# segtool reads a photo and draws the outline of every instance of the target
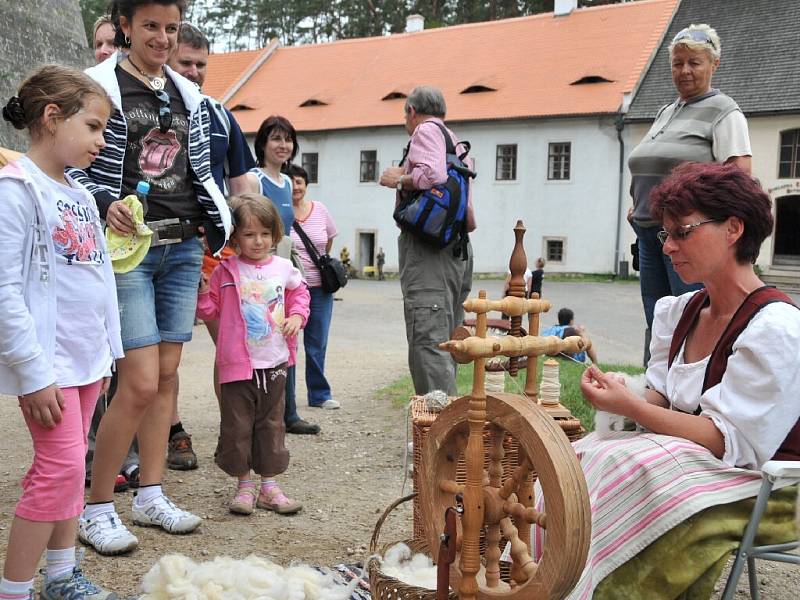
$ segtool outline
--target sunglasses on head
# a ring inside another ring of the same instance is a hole
[[[169,130],[172,124],[172,115],[170,105],[170,98],[168,93],[163,90],[155,90],[155,95],[161,104],[159,108],[158,115],[159,128],[161,133],[164,134]]]
[[[715,43],[709,35],[705,31],[699,30],[692,30],[688,28],[685,28],[674,37],[672,43],[674,44],[682,40],[690,39],[696,42],[709,44],[714,50],[717,50]]]

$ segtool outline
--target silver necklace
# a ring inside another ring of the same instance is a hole
[[[147,79],[149,83],[151,88],[156,91],[159,91],[164,89],[166,82],[166,77],[151,77],[146,73],[138,66],[131,60],[130,56],[128,56],[128,61],[141,75]],[[163,73],[163,66],[162,71]]]

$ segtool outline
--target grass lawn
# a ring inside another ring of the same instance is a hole
[[[584,399],[580,391],[580,377],[585,367],[572,361],[564,359],[558,359],[560,366],[561,394],[561,404],[568,408],[575,417],[579,418],[587,431],[593,431],[594,409]],[[377,394],[379,399],[390,402],[396,407],[404,407],[414,392],[410,376],[405,376],[378,390]],[[471,363],[466,365],[459,365],[457,380],[458,394],[462,396],[470,393],[472,386],[473,366]],[[632,374],[639,374],[644,372],[642,366],[609,364],[600,363],[599,367],[604,371],[617,371]],[[525,374],[523,369],[515,380],[506,373],[505,391],[511,393],[522,393]],[[538,374],[540,380],[542,371],[541,364],[545,358],[540,357]]]

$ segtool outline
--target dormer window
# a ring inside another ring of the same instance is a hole
[[[384,101],[398,99],[404,99],[408,97],[407,94],[400,91],[393,91],[383,97],[382,100]]]
[[[570,85],[578,85],[600,83],[609,83],[614,82],[600,75],[586,75],[571,83]]]
[[[252,104],[246,101],[242,101],[234,105],[230,109],[232,112],[237,111],[249,110],[253,110],[256,108]]]
[[[460,92],[462,94],[473,94],[478,93],[491,92],[496,91],[496,89],[485,85],[480,84],[477,84],[469,86]]]
[[[328,103],[320,99],[316,98],[309,98],[299,105],[301,107],[326,106]]]

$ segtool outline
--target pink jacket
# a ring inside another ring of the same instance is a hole
[[[197,315],[201,320],[219,320],[219,330],[216,347],[216,363],[218,370],[220,383],[250,380],[253,374],[246,338],[247,330],[244,318],[241,311],[241,301],[239,291],[240,279],[237,260],[235,256],[222,260],[211,275],[208,293],[198,294]],[[304,281],[298,288],[285,290],[285,309],[287,317],[298,315],[302,320],[302,327],[305,327],[310,311],[310,294]],[[297,337],[287,338],[289,353],[289,366],[294,365],[296,360]],[[274,255],[270,260],[286,260]]]

